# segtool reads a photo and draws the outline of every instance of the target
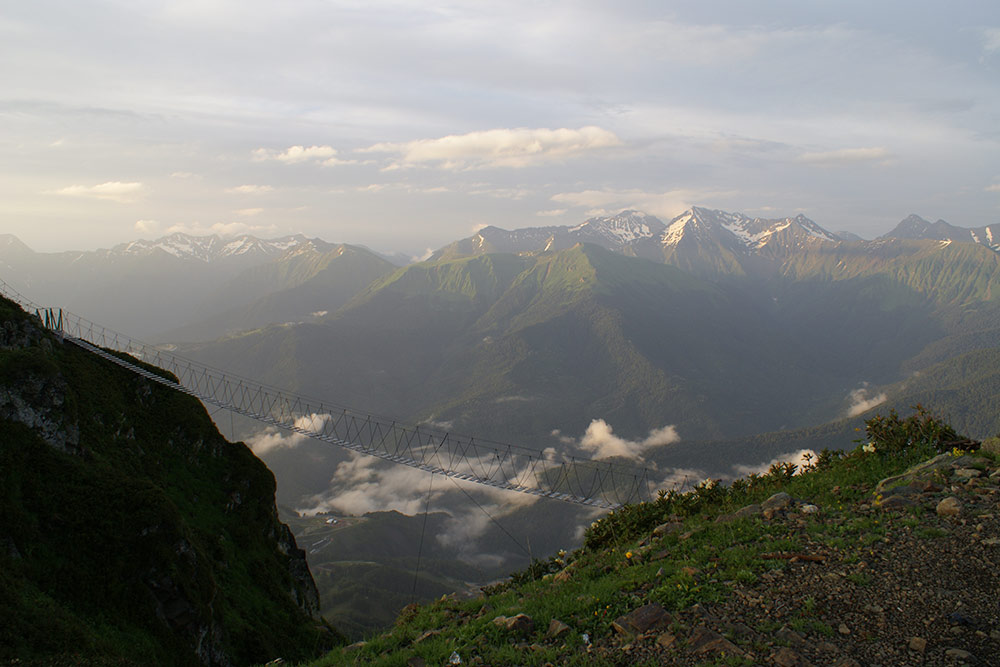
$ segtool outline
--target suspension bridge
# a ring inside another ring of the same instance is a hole
[[[0,280],[0,294],[37,316],[41,324],[66,341],[149,380],[200,399],[204,403],[288,431],[366,455],[462,481],[601,509],[615,509],[625,504],[649,500],[652,492],[649,471],[615,462],[599,462],[581,458],[551,456],[534,449],[495,442],[424,427],[403,424],[285,391],[176,355],[164,347],[150,345],[104,327],[62,309],[38,306]]]

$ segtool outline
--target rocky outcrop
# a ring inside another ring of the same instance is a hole
[[[61,664],[68,661],[225,666],[262,663],[278,657],[303,661],[330,644],[337,635],[316,619],[320,601],[303,552],[276,512],[274,477],[244,444],[226,442],[197,400],[146,380],[47,333],[35,319],[0,299],[0,489],[0,568],[5,574],[0,617],[11,621],[0,628],[0,660]]]

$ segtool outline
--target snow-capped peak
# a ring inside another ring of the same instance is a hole
[[[769,243],[778,234],[790,229],[793,234],[809,239],[837,242],[838,238],[803,215],[778,219],[751,218],[741,213],[734,213],[697,207],[693,207],[672,220],[661,238],[663,246],[675,246],[683,239],[693,233],[700,235],[715,235],[718,241],[736,245],[750,252],[759,250]]]
[[[245,235],[224,239],[217,235],[205,236],[196,236],[177,232],[154,240],[139,240],[119,245],[109,251],[108,255],[129,256],[146,256],[160,251],[181,259],[190,259],[209,262],[225,258],[277,256],[292,247],[309,242],[303,235],[287,236],[275,239],[259,239],[250,235]]]

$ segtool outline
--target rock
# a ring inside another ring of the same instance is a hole
[[[743,651],[737,646],[723,637],[719,634],[709,629],[705,625],[700,625],[693,630],[688,640],[688,651],[693,654],[702,655],[708,653],[715,653],[724,652],[730,655],[743,655]]]
[[[425,667],[426,663],[424,659],[418,656],[415,656],[410,658],[407,662],[407,667]]]
[[[752,517],[761,514],[761,505],[757,504],[751,504],[741,508],[735,512],[728,514],[720,515],[716,520],[717,523],[727,523],[739,519]]]
[[[800,511],[805,514],[811,514],[819,512],[819,506],[812,504],[805,504],[801,506]]]
[[[534,628],[534,623],[530,616],[520,613],[512,617],[500,616],[496,617],[493,621],[494,624],[509,631],[525,634],[530,634]]]
[[[652,532],[653,535],[658,537],[678,531],[683,525],[681,522],[670,522],[657,525]]]
[[[968,479],[977,478],[983,476],[982,471],[974,468],[962,468],[954,470],[954,476],[961,479]]]
[[[908,649],[915,652],[924,653],[926,649],[927,644],[926,640],[920,637],[911,637],[908,643]]]
[[[954,660],[967,661],[972,659],[973,655],[969,652],[965,650],[957,648],[950,648],[945,651],[946,656]]]
[[[784,626],[775,633],[775,638],[788,644],[793,647],[800,647],[804,646],[808,643],[802,635],[786,626]]]
[[[655,643],[662,648],[668,649],[674,646],[676,642],[676,635],[669,633],[661,633],[657,638]]]
[[[798,653],[792,649],[787,647],[782,647],[770,656],[770,660],[779,667],[806,667],[809,663]]]
[[[775,511],[787,508],[792,502],[791,496],[785,492],[779,492],[766,499],[761,505],[762,511]]]
[[[986,439],[981,444],[981,450],[994,454],[1000,455],[1000,436]]]
[[[831,667],[861,667],[860,663],[856,660],[852,658],[848,657],[843,657],[832,663],[831,662]]]
[[[699,570],[693,567],[689,566],[685,566],[680,568],[679,572],[689,577],[693,577],[698,574]]]
[[[549,638],[556,638],[564,634],[570,630],[570,626],[563,622],[557,619],[551,619],[546,635]]]
[[[618,618],[612,623],[612,627],[618,632],[625,635],[644,633],[651,629],[666,627],[672,620],[671,615],[660,605],[656,603],[651,603],[638,608],[627,614]]]
[[[879,507],[884,510],[903,509],[916,506],[918,503],[911,498],[901,495],[893,495],[886,498],[880,503]]]
[[[940,501],[936,507],[936,511],[939,516],[948,517],[953,517],[959,515],[962,510],[962,504],[957,498],[950,496]]]
[[[430,630],[425,632],[412,641],[413,644],[415,645],[423,642],[434,637],[441,635],[441,631],[437,630]]]
[[[845,623],[841,623],[838,628],[838,632],[842,635],[850,635],[851,631]]]
[[[561,570],[553,576],[553,581],[561,583],[570,580],[572,576],[569,565],[567,567]]]

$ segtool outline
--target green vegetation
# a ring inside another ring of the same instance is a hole
[[[653,502],[626,506],[593,523],[587,531],[584,546],[573,553],[561,552],[511,576],[510,580],[486,590],[484,598],[461,601],[448,596],[430,605],[408,607],[391,630],[358,645],[330,653],[314,665],[356,664],[403,665],[416,656],[431,664],[445,664],[454,650],[465,662],[479,657],[485,664],[603,664],[584,650],[589,643],[616,633],[612,625],[620,616],[653,601],[670,611],[688,610],[692,605],[725,599],[735,584],[752,582],[788,565],[782,554],[802,553],[808,544],[835,546],[846,564],[861,558],[872,541],[882,539],[885,527],[878,514],[856,514],[852,506],[869,498],[875,483],[935,454],[956,435],[948,425],[919,407],[905,419],[893,412],[866,420],[865,436],[851,452],[825,450],[801,471],[789,464],[774,465],[766,474],[752,475],[726,487],[708,480],[689,493],[664,492]],[[823,509],[801,515],[802,530],[790,530],[786,522],[768,521],[757,515],[721,518],[741,508],[764,501],[779,491]],[[832,636],[836,631],[816,616],[816,599],[806,598],[789,625],[794,629]],[[512,617],[522,612],[534,620],[534,628],[519,636],[493,622],[499,616]],[[555,640],[546,634],[553,618],[571,628]],[[867,586],[871,581],[867,572],[851,572],[847,579],[853,586]]]
[[[317,605],[314,585],[287,528],[277,521],[272,474],[243,444],[224,441],[197,400],[151,383],[47,333],[10,302],[0,301],[0,538],[0,659],[75,664],[179,664],[262,662],[280,656],[303,660],[332,642],[336,634],[310,617]]]

